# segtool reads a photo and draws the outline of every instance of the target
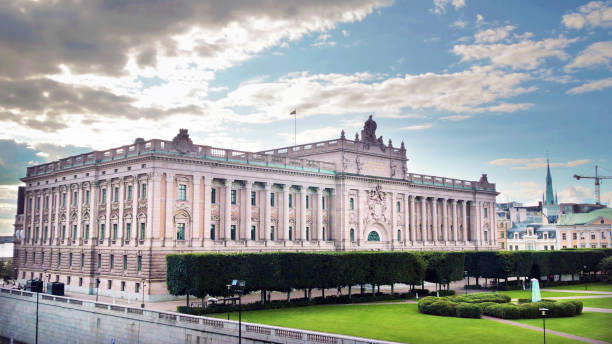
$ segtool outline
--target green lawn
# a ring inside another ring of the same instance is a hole
[[[610,284],[602,282],[597,282],[595,283],[588,283],[587,286],[587,291],[601,291],[612,292],[612,284]],[[573,290],[580,290],[584,291],[584,284],[580,284],[576,285],[558,286],[552,287],[548,287],[545,289],[550,289]]]
[[[606,297],[608,298],[604,298],[582,299],[575,299],[582,302],[584,307],[608,308],[612,308],[612,297]]]
[[[610,326],[612,323],[612,314],[591,312],[585,312],[581,315],[576,317],[564,318],[548,318],[546,321],[546,328],[566,333],[569,333],[584,337],[610,342],[612,342],[612,329]],[[523,319],[515,321],[535,326],[542,327],[542,319]]]
[[[476,342],[501,343],[536,343],[541,341],[542,334],[535,331],[484,319],[467,319],[426,315],[419,313],[415,304],[378,304],[374,305],[345,305],[301,307],[284,309],[243,312],[243,320],[249,322],[317,331],[342,334],[400,342],[419,343],[463,343],[472,344]],[[547,337],[548,343],[577,343],[572,340],[556,336],[551,336]],[[227,314],[220,314],[216,317],[225,318]],[[237,314],[233,313],[231,318],[237,320]]]
[[[596,294],[577,293],[567,292],[548,292],[544,291],[540,293],[542,298],[555,297],[578,296],[598,295]],[[514,299],[524,298],[526,299],[531,298],[531,292],[528,290],[522,291],[524,290],[514,290],[510,291],[499,291],[498,293],[507,295]]]

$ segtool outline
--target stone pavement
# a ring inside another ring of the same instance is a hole
[[[605,308],[587,307],[583,307],[583,311],[599,312],[602,313],[612,313],[612,309]]]
[[[581,290],[568,290],[562,289],[548,289],[544,288],[546,289],[541,289],[541,291],[554,292],[563,292],[576,293],[595,294],[599,294],[612,296],[612,292],[602,291]]]
[[[597,340],[589,338],[574,335],[562,332],[547,329],[546,332],[547,334],[551,334],[567,338],[593,344],[606,344],[607,342]],[[482,318],[491,320],[510,325],[512,325],[541,332],[543,332],[543,329],[539,327],[525,324],[508,320],[487,316],[482,316]]]

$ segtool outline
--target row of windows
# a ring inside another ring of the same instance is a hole
[[[128,166],[126,169],[127,171],[131,171],[132,170],[132,166]],[[114,169],[114,173],[118,173],[120,169],[116,168]],[[90,173],[88,171],[86,174],[85,172],[85,177],[89,177],[90,175]],[[141,164],[141,168],[146,168],[146,164]],[[78,177],[78,175],[76,174],[72,176],[74,177],[72,178],[77,179]],[[101,174],[104,175],[106,174],[106,171],[102,171]],[[48,180],[44,182],[46,183],[45,184],[49,185],[49,180]],[[65,175],[62,179],[64,182],[66,179]],[[55,183],[59,182],[58,181],[57,177],[55,180]],[[29,183],[28,187],[29,185],[30,187],[34,184],[30,183]],[[40,182],[37,182],[37,185],[40,186]]]
[[[124,271],[127,270],[128,264],[128,255],[123,255],[122,266]],[[138,255],[137,258],[137,271],[142,272],[142,256]],[[112,253],[110,256],[110,268],[111,270],[115,269],[115,257]],[[68,266],[73,268],[73,253],[68,253]],[[83,268],[85,263],[85,254],[81,252],[80,259],[80,267]],[[62,262],[62,254],[60,251],[57,255],[57,266],[60,267]],[[101,269],[102,259],[102,255],[98,253],[97,260],[97,267]],[[45,252],[41,252],[41,261],[44,265]],[[33,252],[32,259],[35,264],[36,261],[36,252]],[[27,264],[28,258],[28,252],[25,252],[24,257]]]
[[[140,291],[141,284],[139,282],[135,282],[135,287],[134,289],[135,293],[139,293]],[[113,280],[107,280],[107,289],[112,289]],[[125,291],[126,289],[126,283],[125,281],[121,281],[121,291]],[[72,280],[71,276],[67,276],[66,281],[66,285],[71,285]],[[79,276],[78,282],[78,286],[81,287],[83,286],[83,278]],[[56,275],[55,278],[55,282],[59,282],[60,278],[60,275]],[[22,273],[22,278],[25,279],[26,277],[26,273],[24,270]],[[34,272],[30,272],[30,278],[33,279],[34,277]],[[43,280],[43,274],[39,272],[39,278]],[[99,284],[95,287],[99,288]]]
[[[146,231],[146,224],[141,221],[137,240],[144,240]],[[132,230],[132,223],[125,223],[125,233],[124,237],[127,241],[131,238]],[[85,224],[83,235],[83,240],[89,240],[90,230],[90,224]],[[105,224],[100,224],[100,235],[99,239],[103,241],[106,237],[106,229]],[[112,224],[112,240],[117,240],[118,232],[118,224]],[[60,235],[61,240],[66,240],[66,225],[62,225]],[[72,238],[76,238],[78,229],[77,225],[73,225],[72,232]],[[48,226],[44,226],[43,236],[43,240],[47,240],[48,236]],[[35,238],[39,238],[39,227],[35,227]],[[30,239],[30,228],[28,228],[26,234],[26,240]]]
[[[178,201],[187,201],[187,185],[183,184],[179,184]],[[237,205],[237,190],[231,190],[230,197],[230,201],[232,205]],[[211,203],[216,205],[217,201],[217,191],[214,187],[211,191]],[[252,207],[257,205],[257,192],[252,191],[250,197]],[[292,209],[294,205],[293,194],[288,194],[288,207]],[[270,193],[270,206],[275,207],[276,202],[275,197],[275,193]],[[305,196],[306,201],[305,208],[308,209],[310,208],[310,195]],[[326,209],[325,201],[325,197],[322,197],[322,208]]]
[[[185,224],[179,223],[177,226],[177,240],[185,240]],[[236,225],[231,225],[230,230],[230,240],[237,240],[237,232]],[[216,228],[215,224],[211,224],[210,232],[210,236],[211,240],[216,240]],[[253,225],[250,231],[250,240],[256,240],[257,227]],[[292,226],[289,226],[288,233],[288,240],[294,240],[294,230]],[[270,226],[270,240],[275,240],[275,235],[276,231],[275,226]],[[310,240],[310,227],[306,227],[305,232],[306,237],[305,240]],[[326,230],[323,226],[322,231],[323,236],[322,240],[326,240]]]
[[[132,185],[128,185],[126,189],[126,193],[125,197],[126,201],[132,201],[133,188]],[[142,200],[146,199],[146,192],[147,194],[146,184],[141,184],[140,195],[140,199]],[[84,194],[83,204],[89,204],[91,197],[90,190],[85,190],[85,196]],[[101,190],[101,204],[106,204],[107,196],[107,188]],[[114,194],[113,201],[118,203],[119,199],[119,187],[113,187]],[[78,198],[78,192],[73,190],[72,206],[77,206]],[[45,209],[49,209],[50,204],[50,200],[49,195],[45,195],[43,206]],[[62,192],[61,197],[61,206],[65,208],[66,204],[67,194]],[[35,202],[36,209],[40,209],[41,197],[35,197],[36,203]],[[28,203],[28,209],[32,209],[32,198],[29,198]],[[56,203],[57,195],[54,195],[53,200],[53,207]]]
[[[590,238],[591,236],[591,240],[596,240],[596,233],[592,232]],[[605,232],[601,232],[600,235],[601,235],[601,239],[606,239],[606,234]],[[567,240],[567,233],[562,233],[562,240]],[[572,238],[573,240],[577,240],[577,233],[572,233]],[[581,235],[580,239],[583,240],[584,240],[584,233],[581,233]]]

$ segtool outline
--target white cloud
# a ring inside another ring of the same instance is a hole
[[[253,109],[247,114],[232,114],[225,118],[235,121],[256,123],[287,119],[283,116],[287,108],[297,107],[301,117],[319,114],[338,115],[360,113],[375,113],[385,116],[398,116],[405,113],[404,109],[420,110],[429,108],[458,113],[479,113],[493,110],[503,112],[511,112],[525,109],[528,105],[508,104],[500,101],[524,93],[531,92],[535,89],[520,86],[524,82],[530,80],[530,75],[523,73],[508,73],[489,67],[474,67],[466,71],[443,74],[430,73],[383,78],[367,73],[343,74],[319,74],[295,73],[282,77],[275,81],[244,85],[231,92],[211,106],[216,109],[221,109],[231,112],[234,107],[247,107]]]
[[[477,22],[479,23],[483,21],[484,19],[484,18],[481,14],[477,14],[476,19],[477,17]]]
[[[452,27],[463,28],[465,28],[467,26],[467,22],[463,20],[458,20],[454,22],[453,21]]]
[[[529,108],[535,104],[529,103],[518,103],[514,104],[506,103],[500,103],[500,104],[488,107],[488,110],[492,112],[507,112],[505,113],[520,111],[525,110]]]
[[[612,41],[605,42],[597,42],[590,45],[583,51],[570,63],[566,65],[565,70],[568,71],[579,68],[585,68],[603,65],[610,69],[612,58]]]
[[[606,205],[611,206],[612,204],[612,191],[608,192],[606,192],[602,194],[601,195],[601,202],[604,204],[608,204]]]
[[[512,201],[521,202],[528,205],[533,205],[539,202],[543,193],[543,187],[538,183],[534,181],[523,181],[519,182],[514,182],[507,185],[499,183],[496,185],[500,194],[498,197],[498,202],[503,199],[503,202],[507,202]]]
[[[297,144],[316,142],[334,139],[339,138],[341,133],[341,129],[334,127],[324,127],[322,128],[312,129],[301,131],[297,133]],[[294,134],[284,133],[279,133],[278,136],[284,139],[286,146],[293,145],[294,139]]]
[[[561,60],[565,60],[569,57],[563,50],[578,39],[568,39],[563,37],[555,38],[538,41],[527,40],[511,44],[486,44],[464,45],[454,45],[453,52],[457,55],[461,56],[461,62],[467,62],[477,60],[489,60],[494,66],[509,66],[515,69],[534,69],[541,65],[548,58],[554,57]]]
[[[349,37],[350,36],[350,32],[346,30],[343,30],[341,31],[343,36],[345,37]]]
[[[562,189],[559,193],[558,191],[558,196],[559,202],[566,203],[582,203],[591,201],[594,197],[593,196],[593,189],[588,187],[582,186],[569,186]]]
[[[431,123],[426,123],[422,124],[408,126],[398,128],[401,130],[415,131],[419,130],[423,130],[431,128],[434,125]]]
[[[445,116],[440,118],[440,120],[449,121],[459,121],[468,119],[472,117],[471,115],[451,115],[449,116]]]
[[[541,157],[537,158],[506,158],[496,159],[488,162],[489,164],[499,166],[511,166],[511,169],[523,170],[527,170],[541,168],[545,168],[547,165],[546,159]],[[557,162],[550,163],[550,167],[573,167],[589,163],[592,160],[584,159],[579,160],[575,160],[562,163],[555,163]]]
[[[445,13],[447,8],[449,4],[453,6],[456,10],[462,7],[465,7],[465,0],[433,0],[434,6],[435,6],[432,10],[433,12],[437,14],[441,14]]]
[[[517,27],[510,25],[506,25],[508,26],[501,27],[494,29],[489,29],[477,32],[474,36],[476,43],[494,43],[502,40],[508,37],[511,31]]]
[[[570,94],[580,94],[590,92],[597,91],[611,87],[612,87],[612,76],[611,78],[601,79],[603,80],[590,81],[582,85],[570,89],[565,93]]]
[[[562,22],[568,29],[581,29],[586,26],[594,28],[597,27],[602,27],[607,28],[612,27],[612,8],[609,1],[593,1],[578,8],[578,12],[567,14],[562,17]]]

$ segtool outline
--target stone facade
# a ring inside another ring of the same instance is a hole
[[[138,298],[144,285],[145,299],[165,298],[165,255],[176,252],[225,251],[258,252],[264,251],[369,250],[485,250],[498,249],[495,220],[495,187],[483,174],[479,181],[468,181],[409,173],[404,143],[398,149],[376,137],[376,123],[370,118],[354,141],[346,139],[343,131],[339,139],[255,153],[195,145],[184,128],[172,141],[137,139],[132,145],[70,157],[46,164],[30,167],[22,181],[26,183],[23,233],[16,233],[15,265],[19,279],[39,277],[47,281],[59,280],[67,284],[67,290],[96,293],[96,279],[100,280],[98,292],[105,295]]]

